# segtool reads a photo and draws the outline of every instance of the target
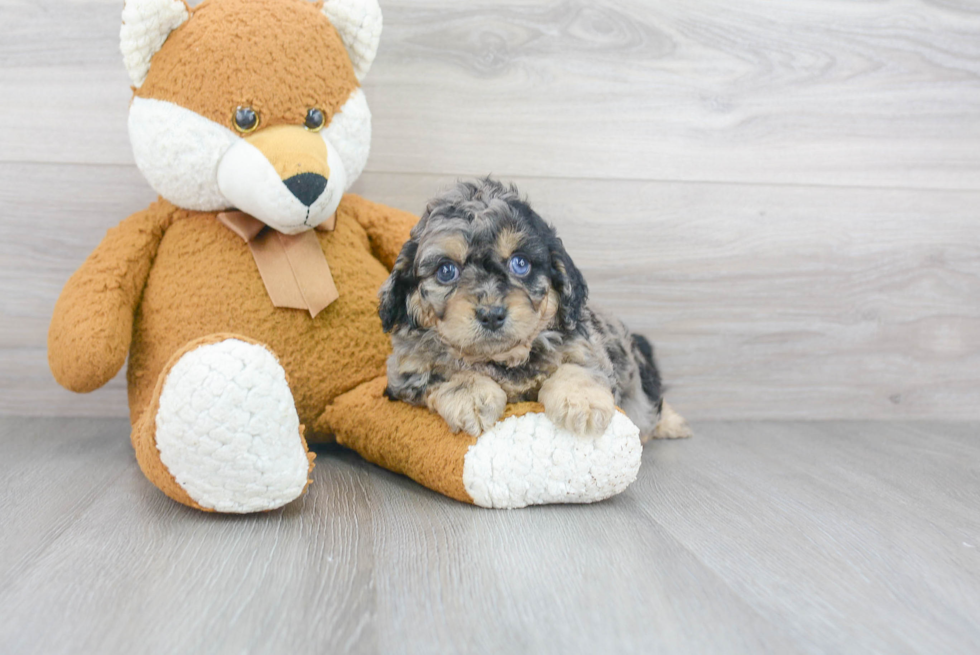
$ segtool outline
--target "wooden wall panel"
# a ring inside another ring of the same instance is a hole
[[[386,35],[366,87],[375,115],[375,148],[369,171],[523,175],[615,179],[663,179],[980,189],[980,6],[967,2],[862,2],[811,0],[782,5],[760,0],[741,2],[601,2],[415,0],[383,3]],[[0,161],[130,163],[124,130],[129,85],[118,54],[119,1],[83,0],[76,2],[1,0],[5,35],[0,45]]]
[[[655,340],[675,404],[694,418],[980,417],[980,101],[980,7],[968,2],[881,3],[877,2],[705,3],[456,2],[428,1],[384,3],[386,36],[366,89],[374,114],[374,146],[367,172],[355,188],[368,197],[418,212],[427,197],[457,177],[489,173],[515,180],[560,231],[591,282],[593,297]],[[126,132],[128,81],[118,53],[119,0],[81,0],[75,3],[0,1],[0,413],[121,415],[125,406],[121,381],[86,397],[58,390],[47,372],[44,349],[48,317],[60,287],[110,226],[154,198],[132,163]]]

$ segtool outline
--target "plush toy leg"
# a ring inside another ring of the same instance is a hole
[[[151,402],[133,428],[132,439],[139,464],[147,478],[168,496],[181,503],[201,510],[234,513],[248,513],[278,508],[300,496],[308,484],[314,454],[309,454],[285,374],[274,355],[260,344],[232,335],[216,335],[192,342],[174,356],[159,377]]]
[[[357,451],[362,457],[385,468],[403,474],[446,496],[485,507],[516,508],[539,504],[596,502],[621,492],[636,478],[642,453],[638,428],[619,412],[605,433],[596,438],[576,435],[555,428],[536,402],[510,406],[504,418],[478,439],[450,432],[443,419],[427,410],[384,398],[385,378],[374,379],[341,396],[327,407],[317,426],[318,431],[335,433],[338,442]]]

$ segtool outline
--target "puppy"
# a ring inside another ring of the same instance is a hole
[[[650,343],[642,336],[630,333],[622,322],[602,314],[587,304],[588,286],[551,227],[518,195],[517,188],[489,179],[461,183],[444,195],[432,200],[401,251],[390,276],[381,289],[379,311],[384,330],[392,334],[393,352],[387,362],[387,397],[426,407],[442,416],[453,431],[463,430],[477,437],[499,420],[507,402],[539,400],[553,423],[574,433],[597,434],[605,431],[618,405],[640,429],[644,441],[651,437],[677,438],[691,435],[684,420],[663,403],[661,381]]]

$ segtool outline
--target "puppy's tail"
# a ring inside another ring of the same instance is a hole
[[[658,412],[661,411],[663,389],[660,374],[654,359],[653,347],[647,339],[641,335],[631,334],[631,341],[634,360],[638,366],[641,380],[642,392],[658,407]]]
[[[693,434],[685,419],[675,412],[663,399],[663,387],[661,377],[655,362],[653,348],[649,341],[641,335],[631,334],[633,356],[639,370],[642,391],[657,408],[658,416],[658,421],[654,430],[650,437],[661,439],[689,438]]]

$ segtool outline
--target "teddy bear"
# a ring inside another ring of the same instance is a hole
[[[360,83],[371,67],[379,42],[383,18],[376,0],[206,0],[192,9],[181,0],[125,0],[120,45],[134,91],[127,121],[135,162],[160,198],[114,227],[67,282],[55,306],[48,336],[49,365],[58,383],[75,392],[89,392],[107,383],[126,362],[132,445],[144,476],[171,499],[198,510],[232,513],[262,512],[298,499],[310,483],[314,457],[307,442],[334,439],[372,462],[452,498],[481,506],[513,508],[545,503],[598,501],[620,492],[636,478],[642,451],[636,427],[619,413],[603,434],[591,439],[556,429],[535,402],[511,405],[498,423],[477,438],[452,432],[437,414],[385,398],[385,364],[391,345],[380,324],[377,295],[418,217],[348,193],[366,164],[371,140],[371,115]]]

